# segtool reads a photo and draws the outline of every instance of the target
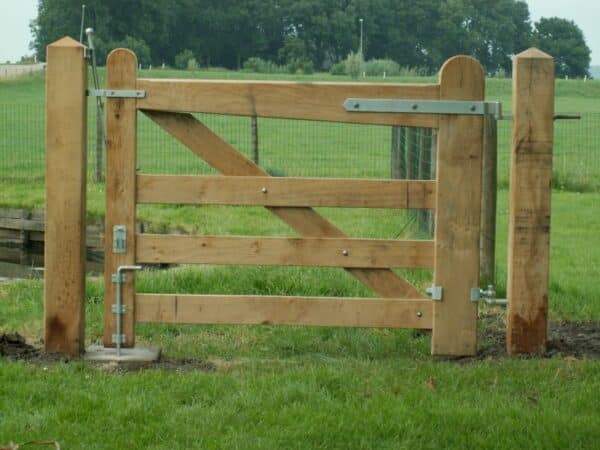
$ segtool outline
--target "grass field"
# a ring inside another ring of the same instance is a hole
[[[132,371],[80,362],[0,360],[0,443],[56,438],[64,448],[111,449],[264,448],[596,448],[600,439],[600,360],[596,357],[561,351],[548,358],[509,359],[488,349],[497,344],[489,338],[490,330],[501,336],[504,316],[501,308],[481,307],[482,356],[473,359],[453,360],[429,357],[430,337],[407,330],[384,330],[284,327],[139,325],[137,331],[141,344],[161,346],[168,360],[157,368]],[[590,322],[600,338],[600,300],[597,290],[600,266],[597,232],[600,227],[600,192],[578,193],[558,189],[553,192],[551,255],[550,316],[553,322]],[[323,175],[386,176],[389,172],[388,128],[337,125],[287,124],[261,120],[264,165],[294,175]],[[182,267],[166,271],[145,271],[138,276],[138,292],[155,292],[369,296],[369,292],[341,270],[317,269],[217,267]],[[189,232],[259,235],[291,235],[288,228],[259,208],[151,206],[138,207],[139,219],[150,222],[151,232],[178,229]],[[0,332],[18,332],[37,345],[42,334],[43,283],[35,279],[0,285]],[[319,210],[352,236],[392,238],[406,232],[406,214],[390,211],[323,209]],[[2,166],[0,161],[0,206],[43,207],[43,178],[17,175],[32,169]],[[186,158],[167,168],[148,148],[168,143],[169,153],[184,152],[141,120],[140,167],[145,171],[205,171]],[[592,111],[600,96],[600,82],[557,82],[557,110]],[[10,101],[41,105],[43,78],[34,76],[23,81],[0,83],[0,105]],[[86,294],[87,343],[99,342],[102,334],[102,282],[90,276]],[[498,292],[503,295],[506,289],[507,190],[499,191],[498,222]],[[213,116],[205,119],[230,142],[248,151],[247,119],[224,120]],[[88,186],[88,213],[91,221],[103,216],[104,188],[93,182]],[[28,127],[8,114],[0,117],[0,128],[21,143]],[[488,80],[488,97],[509,99],[510,81]],[[422,288],[431,281],[428,270],[402,273]],[[598,190],[586,182],[580,186],[567,180],[564,189]],[[221,78],[231,73],[205,72],[200,75]],[[307,152],[307,145],[319,141],[323,146]],[[151,76],[172,76],[176,73],[157,71]]]

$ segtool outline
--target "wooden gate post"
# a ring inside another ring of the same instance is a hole
[[[442,288],[442,299],[434,304],[432,344],[432,353],[436,355],[472,355],[476,353],[477,341],[477,305],[470,300],[470,290],[479,286],[479,249],[481,193],[481,173],[483,138],[483,118],[479,116],[440,115],[437,158],[437,203],[435,223],[435,253],[434,284]],[[482,101],[484,97],[485,81],[482,67],[475,59],[465,56],[458,56],[448,60],[440,71],[440,100],[469,100]]]
[[[47,46],[46,96],[46,181],[45,228],[44,347],[46,352],[58,352],[76,356],[83,352],[84,346],[86,203],[87,84],[87,65],[84,55],[84,46],[71,38],[66,37]]]
[[[133,265],[135,261],[135,221],[136,155],[137,113],[136,98],[108,98],[106,104],[107,119],[106,124],[106,210],[105,233],[105,268],[104,347],[115,347],[112,337],[116,332],[115,315],[112,308],[116,303],[116,286],[112,278],[120,265]],[[134,53],[125,49],[115,49],[107,57],[107,88],[113,90],[135,90],[137,81],[137,59]],[[122,298],[125,311],[122,320],[122,333],[125,337],[122,347],[133,347],[135,343],[134,289],[135,273],[127,272],[127,278],[122,287]],[[125,250],[116,254],[113,250],[113,230],[115,226],[124,226],[126,230]]]
[[[510,355],[546,351],[549,277],[549,259],[554,102],[554,59],[534,47],[514,57],[513,64],[513,122],[511,163],[508,268],[508,296],[507,350]]]

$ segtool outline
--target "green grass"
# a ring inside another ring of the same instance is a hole
[[[277,170],[287,175],[367,176],[389,177],[390,127],[323,123],[272,119],[259,119],[259,141],[261,162],[264,167]],[[597,105],[600,98],[600,81],[556,80],[556,110],[562,112],[577,112],[583,115],[582,121],[560,121],[555,124],[555,187],[572,191],[600,191],[600,110]],[[27,189],[26,185],[32,180],[43,180],[44,166],[44,74],[35,74],[20,79],[0,81],[0,180],[25,184],[18,189]],[[147,119],[140,114],[138,147],[140,170],[152,173],[211,173],[211,169]],[[158,69],[139,73],[141,77],[249,79],[313,81],[353,81],[346,77],[337,77],[321,73],[308,76],[259,74],[215,70],[190,72]],[[212,115],[199,115],[200,119],[227,141],[246,155],[250,154],[250,119],[242,117],[227,117]],[[510,122],[504,121],[499,123],[499,184],[505,188],[509,183]],[[487,79],[487,99],[502,101],[506,112],[511,111],[511,79]],[[95,106],[89,101],[88,150],[89,175],[93,173],[95,141]],[[436,77],[397,77],[388,79],[366,78],[367,82],[436,82]],[[104,72],[101,68],[100,77],[103,84]]]
[[[496,359],[461,362],[429,357],[430,337],[407,330],[351,329],[300,327],[138,325],[136,332],[140,344],[160,346],[168,357],[211,360],[217,371],[150,369],[137,372],[111,372],[83,362],[37,364],[0,360],[0,443],[56,438],[64,448],[108,449],[263,448],[595,448],[600,438],[600,364],[599,360],[545,359]],[[286,175],[389,176],[389,128],[356,126],[261,120],[261,158],[265,167],[285,171]],[[550,315],[553,320],[600,321],[600,302],[596,287],[600,269],[600,247],[595,244],[600,223],[600,194],[557,191],[553,192],[550,282]],[[141,292],[217,293],[274,295],[371,296],[363,286],[341,270],[251,267],[182,267],[166,271],[144,271],[138,276],[137,289]],[[138,207],[138,218],[150,223],[150,231],[180,230],[211,234],[292,235],[288,228],[261,208],[202,207],[147,205]],[[39,345],[43,326],[43,282],[28,280],[0,286],[0,332],[17,331]],[[141,118],[139,164],[142,171],[210,173],[191,156]],[[44,202],[42,163],[34,170],[11,157],[0,162],[0,205],[40,208]],[[318,210],[353,236],[391,238],[405,232],[406,213],[391,211],[368,211],[325,208]],[[21,81],[0,82],[0,106],[11,101],[41,105],[43,78],[36,75]],[[101,342],[103,282],[90,276],[86,294],[86,343]],[[600,83],[557,82],[558,101],[584,110],[600,97]],[[249,148],[246,118],[203,117],[209,125],[247,155]],[[498,212],[498,287],[501,295],[506,289],[507,191],[500,190]],[[43,123],[32,120],[26,127],[16,114],[0,116],[0,140],[8,134],[12,142],[21,143],[28,133],[43,133]],[[558,151],[554,167],[561,167],[557,188],[589,191],[598,178],[588,181],[561,174],[577,173],[575,164]],[[91,182],[88,187],[88,220],[97,220],[104,215],[104,187]],[[488,80],[488,95],[506,99],[510,93],[509,80]],[[429,271],[406,271],[402,273],[422,288],[431,280]],[[163,146],[174,156],[166,162],[154,153]],[[235,75],[210,72],[198,75],[217,78]],[[34,143],[16,151],[23,157]],[[306,79],[334,79],[320,74]],[[152,76],[177,74],[157,71]],[[597,136],[588,148],[597,148]],[[31,150],[31,158],[44,146]],[[483,307],[486,312],[502,310]]]
[[[57,438],[65,448],[171,448],[594,448],[600,437],[600,407],[596,394],[600,388],[600,364],[599,360],[547,359],[491,359],[464,363],[429,357],[430,337],[406,330],[352,329],[301,327],[140,325],[136,333],[140,344],[159,346],[169,358],[191,358],[212,361],[217,371],[149,369],[138,372],[108,372],[83,362],[38,364],[2,361],[0,368],[0,442]],[[600,258],[600,248],[592,244],[600,224],[600,194],[553,193],[550,311],[552,320],[600,320],[600,305],[596,288]],[[360,296],[370,294],[347,274],[331,269],[307,269],[235,267],[182,267],[166,271],[144,271],[138,276],[137,289],[141,292],[222,293]],[[35,342],[42,334],[42,281],[32,280],[0,286],[0,331],[17,331]],[[286,230],[262,213],[249,211],[221,222],[224,213],[216,208],[165,207],[147,212],[214,232],[240,229],[249,234],[265,232],[286,234]],[[369,235],[391,234],[396,228],[393,216],[372,216],[377,225],[370,227],[348,211],[326,209],[321,211],[351,232]],[[103,281],[89,277],[86,298],[86,334],[88,343],[101,342]],[[503,190],[499,199],[499,267],[500,291],[504,291],[507,200]],[[427,281],[427,271],[408,275],[422,287]]]

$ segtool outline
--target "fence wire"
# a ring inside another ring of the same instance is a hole
[[[198,114],[197,118],[229,144],[276,176],[298,176],[372,178],[417,178],[426,179],[434,176],[433,166],[435,147],[431,145],[432,135],[431,131],[418,129],[258,118],[253,125],[253,118]],[[20,182],[43,181],[45,161],[45,130],[44,105],[0,104],[0,175],[4,182]],[[600,113],[583,113],[580,120],[556,121],[555,126],[554,167],[554,187],[579,191],[600,191]],[[138,167],[140,172],[175,174],[217,174],[208,165],[142,114],[138,121]],[[498,128],[498,182],[500,187],[508,186],[510,158],[510,121],[500,121]],[[90,102],[88,125],[88,177],[93,180],[96,161],[96,106]]]

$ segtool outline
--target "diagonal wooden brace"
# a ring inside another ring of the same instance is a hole
[[[199,156],[223,175],[236,176],[269,176],[269,174],[244,156],[224,141],[211,130],[200,122],[190,114],[143,110],[146,115]],[[265,207],[304,237],[347,237],[342,231],[311,208],[307,207]],[[394,273],[391,269],[366,269],[346,268],[347,271],[372,290],[382,297],[387,298],[402,298],[423,299],[424,297],[414,286]]]

